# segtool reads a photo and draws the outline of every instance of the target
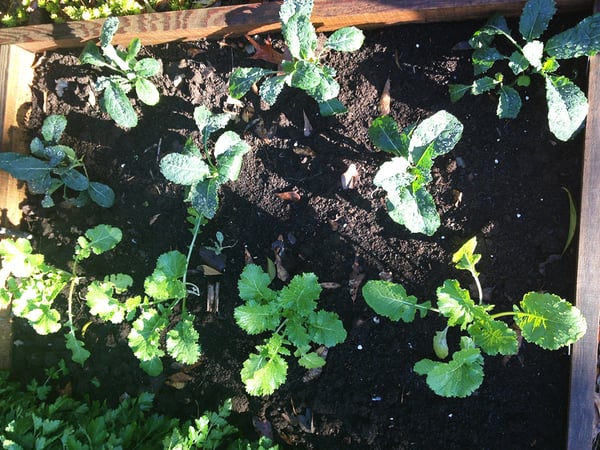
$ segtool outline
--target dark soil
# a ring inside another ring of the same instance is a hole
[[[199,236],[202,244],[209,244],[219,229],[234,247],[226,250],[227,268],[222,276],[219,314],[206,312],[205,298],[189,300],[204,351],[199,364],[186,372],[192,377],[181,390],[170,386],[165,377],[181,370],[167,360],[165,376],[153,380],[141,371],[127,344],[128,327],[93,322],[83,338],[92,355],[83,368],[71,365],[73,395],[117,400],[125,393],[156,392],[156,411],[189,419],[230,397],[234,398],[235,423],[253,437],[252,417],[269,422],[278,443],[307,449],[563,449],[566,436],[569,360],[566,349],[550,353],[525,342],[517,358],[486,357],[484,384],[468,399],[449,399],[436,396],[412,369],[417,360],[433,357],[431,339],[443,322],[433,316],[406,325],[376,317],[359,293],[354,301],[348,288],[355,258],[368,281],[386,273],[420,299],[434,299],[436,287],[447,278],[457,278],[468,284],[469,278],[452,267],[451,256],[469,237],[477,236],[482,259],[478,266],[488,298],[500,310],[510,310],[528,290],[545,290],[572,300],[574,296],[576,254],[574,245],[558,260],[568,235],[569,211],[565,187],[578,199],[583,137],[568,143],[558,142],[548,131],[542,85],[533,82],[518,120],[498,121],[494,96],[468,97],[453,105],[449,100],[447,83],[472,81],[470,52],[452,49],[455,44],[468,39],[480,22],[402,26],[369,32],[363,49],[353,54],[328,55],[327,62],[336,68],[348,114],[332,118],[319,117],[317,105],[302,92],[286,89],[274,107],[267,108],[251,93],[243,101],[253,105],[260,122],[250,127],[243,120],[231,126],[252,145],[239,180],[223,188],[220,211]],[[164,96],[156,107],[139,106],[140,125],[125,132],[87,102],[95,69],[77,64],[78,50],[47,54],[36,72],[33,105],[26,125],[34,137],[47,114],[65,114],[69,123],[64,141],[84,156],[90,178],[110,184],[117,194],[116,206],[108,210],[95,207],[41,209],[39,197],[29,197],[22,228],[32,232],[36,250],[61,267],[67,266],[77,236],[101,222],[122,228],[124,239],[113,252],[83,263],[83,274],[89,279],[120,271],[134,276],[138,292],[160,253],[175,249],[185,252],[190,240],[182,189],[167,182],[158,171],[161,156],[180,149],[187,138],[199,136],[191,114],[198,104],[220,113],[227,99],[227,78],[233,67],[257,64],[240,47],[241,40],[228,40],[224,47],[215,42],[178,43],[146,48],[144,52],[162,60],[164,76],[157,79]],[[232,311],[238,305],[237,280],[243,267],[245,249],[263,266],[273,255],[272,244],[282,235],[287,249],[286,267],[291,275],[314,271],[321,282],[336,282],[342,287],[324,290],[319,306],[339,313],[349,334],[346,342],[331,349],[321,376],[304,383],[305,370],[291,361],[287,383],[272,395],[260,399],[246,394],[239,374],[243,362],[262,338],[247,336],[234,322]],[[456,150],[436,160],[431,187],[443,224],[433,237],[412,234],[387,217],[384,192],[372,184],[374,173],[389,156],[374,150],[366,131],[377,114],[378,100],[387,78],[391,78],[392,116],[403,128],[444,108],[457,116],[466,128]],[[39,338],[23,323],[17,321],[14,375],[25,379],[67,355],[60,336]],[[342,190],[339,178],[352,162],[359,168],[360,181],[355,189]],[[563,66],[563,72],[585,88],[585,65]],[[296,202],[285,202],[275,194],[295,190],[302,198]],[[297,415],[312,414],[314,430],[300,426]],[[555,25],[555,31],[573,24],[575,18],[563,16]],[[304,137],[303,110],[314,128],[312,135]],[[78,310],[77,323],[80,328],[89,320],[85,308]],[[68,83],[61,99],[57,97],[56,84],[61,78]],[[205,290],[207,279],[195,272],[190,278]],[[314,156],[299,155],[297,147],[310,147]],[[202,263],[195,255],[192,268]]]

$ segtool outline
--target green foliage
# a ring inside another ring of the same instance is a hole
[[[136,127],[138,121],[138,117],[127,95],[133,89],[140,101],[148,105],[156,105],[159,100],[159,92],[149,78],[156,75],[160,72],[160,62],[152,58],[145,58],[138,60],[137,57],[142,47],[139,39],[135,37],[124,51],[112,45],[111,42],[119,26],[119,18],[109,16],[103,24],[100,39],[100,48],[93,42],[88,42],[80,56],[81,63],[110,69],[114,74],[98,77],[95,84],[95,89],[103,95],[100,101],[101,105],[115,122],[119,125],[126,128]]]
[[[387,192],[388,215],[396,222],[404,225],[412,232],[424,233],[429,236],[433,235],[440,225],[440,218],[437,212],[433,198],[425,186],[432,180],[431,171],[435,158],[451,151],[462,136],[463,125],[454,116],[445,111],[440,111],[417,125],[413,125],[400,132],[397,125],[390,116],[381,116],[374,120],[369,129],[369,136],[375,146],[380,150],[390,153],[394,156],[391,160],[382,164],[374,179],[374,184]]]
[[[264,343],[256,347],[257,352],[250,355],[243,365],[241,377],[250,395],[267,395],[272,393],[286,380],[288,365],[284,356],[292,355],[289,347],[295,347],[293,355],[297,358],[300,365],[308,369],[324,366],[325,362],[313,349],[313,344],[329,347],[337,345],[345,340],[346,334],[341,321],[335,313],[317,309],[317,301],[322,290],[314,273],[306,273],[295,276],[288,285],[277,291],[270,288],[271,278],[258,265],[250,264],[245,267],[239,279],[238,286],[240,297],[245,303],[235,308],[234,315],[237,324],[249,334],[253,335],[267,332],[271,333]]]
[[[42,138],[35,137],[30,144],[31,156],[18,153],[8,152],[0,152],[0,169],[6,171],[17,179],[26,181],[30,192],[34,194],[44,194],[42,206],[48,208],[55,205],[52,195],[58,190],[62,189],[64,199],[78,207],[86,205],[91,200],[102,207],[111,207],[114,202],[115,195],[111,188],[104,184],[97,182],[89,181],[86,169],[82,159],[78,159],[74,150],[70,147],[58,143],[67,125],[67,119],[61,115],[50,115],[44,121],[42,127]],[[68,195],[69,190],[77,192],[77,197],[71,199]]]
[[[284,0],[280,10],[280,18],[282,33],[289,52],[290,60],[283,60],[278,71],[259,68],[238,68],[233,71],[229,83],[229,93],[235,98],[240,98],[246,94],[254,84],[267,77],[262,83],[259,92],[262,99],[272,106],[285,85],[303,90],[318,102],[322,116],[328,116],[348,111],[337,98],[340,87],[335,78],[336,73],[334,69],[320,62],[325,51],[332,50],[350,52],[358,50],[362,45],[364,38],[362,31],[354,27],[348,27],[337,30],[330,36],[323,45],[319,45],[317,34],[310,20],[313,7],[313,0]]]
[[[480,77],[470,85],[454,84],[449,87],[452,101],[457,101],[469,92],[474,95],[494,90],[498,93],[499,99],[497,113],[499,118],[517,118],[523,103],[516,87],[529,86],[531,76],[538,75],[544,79],[548,109],[548,121],[550,130],[559,140],[566,141],[570,139],[581,129],[587,113],[588,106],[586,96],[573,81],[566,77],[554,74],[559,68],[559,60],[595,55],[600,49],[600,13],[587,17],[575,26],[551,38],[544,44],[540,39],[556,11],[554,0],[527,0],[520,18],[519,30],[522,40],[522,45],[513,37],[506,21],[503,16],[495,16],[482,28],[475,32],[469,43],[473,49],[472,61],[475,75]],[[511,54],[504,54],[494,46],[494,39],[498,36],[504,37],[511,45],[514,50]],[[492,76],[482,75],[493,71],[500,62],[504,62],[509,70],[498,72]]]
[[[190,139],[186,142],[183,153],[172,153],[165,156],[160,163],[160,169],[163,175],[170,181],[187,187],[186,201],[189,201],[195,210],[207,219],[212,219],[217,211],[219,203],[219,189],[221,185],[237,179],[241,170],[243,156],[250,150],[250,146],[241,139],[235,132],[225,131],[216,140],[211,154],[208,147],[208,143],[212,134],[226,126],[230,119],[229,114],[212,114],[205,106],[200,106],[195,109],[194,114],[195,121],[202,135],[202,151]]]
[[[49,379],[42,385],[34,380],[23,390],[20,384],[9,381],[7,373],[0,373],[0,393],[2,397],[0,404],[0,438],[3,448],[19,449],[24,448],[65,449],[130,449],[134,448],[184,450],[201,448],[206,450],[226,448],[265,450],[279,448],[266,438],[251,442],[241,437],[239,430],[228,422],[232,407],[231,399],[226,400],[216,412],[208,411],[192,421],[183,421],[151,412],[155,395],[148,393],[143,393],[137,397],[123,399],[116,408],[110,408],[104,403],[96,401],[84,403],[68,396],[59,396],[52,400],[48,399],[51,388],[47,383],[65,371],[63,367],[49,372]]]
[[[433,339],[434,352],[442,360],[448,356],[447,330],[451,327],[457,327],[468,334],[461,336],[460,349],[453,353],[449,362],[424,359],[414,365],[415,372],[426,376],[427,383],[434,392],[444,397],[464,397],[473,393],[483,382],[483,353],[491,356],[517,354],[519,345],[517,333],[499,318],[514,316],[514,325],[519,328],[523,338],[545,349],[554,350],[574,343],[586,333],[586,323],[581,311],[555,294],[530,292],[525,294],[519,305],[513,305],[513,311],[490,314],[494,306],[474,302],[468,290],[462,288],[458,280],[446,280],[437,290],[437,308],[432,308],[429,302],[419,303],[415,297],[407,295],[403,286],[389,282],[371,280],[364,285],[362,292],[366,302],[376,313],[396,321],[412,322],[418,310],[423,318],[428,310],[447,318],[447,326],[442,332],[437,332]],[[478,273],[474,266],[482,256],[474,253],[477,242],[474,237],[463,245],[453,256],[456,269],[469,271],[479,286]]]

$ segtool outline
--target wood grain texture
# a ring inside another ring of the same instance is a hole
[[[450,21],[489,17],[494,11],[509,15],[519,15],[525,1],[504,0],[316,0],[312,20],[319,31],[329,31],[352,25],[367,29],[387,26],[401,23]],[[150,14],[122,17],[120,29],[114,40],[117,44],[125,44],[135,37],[139,37],[144,45],[203,38],[221,38],[226,35],[238,35],[271,32],[279,29],[278,15],[279,3],[271,2],[235,6]],[[25,49],[35,52],[61,47],[78,47],[90,40],[98,38],[103,20],[69,22],[64,24],[41,25],[0,29],[0,44],[16,44]],[[556,0],[560,12],[592,8],[592,0]]]
[[[576,303],[586,318],[588,329],[584,337],[574,345],[572,351],[570,393],[568,450],[591,449],[595,432],[596,410],[594,402],[597,372],[598,342],[600,311],[600,135],[600,54],[590,58],[588,89],[589,110],[587,119],[583,165],[582,194],[580,211],[578,267],[577,274]],[[600,0],[596,0],[595,11],[600,11]]]

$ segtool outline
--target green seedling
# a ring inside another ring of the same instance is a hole
[[[219,203],[219,192],[220,186],[228,182],[237,180],[242,166],[243,156],[250,151],[250,146],[245,142],[233,131],[225,131],[217,139],[211,152],[208,146],[211,135],[225,127],[230,120],[230,116],[226,114],[212,114],[205,106],[198,106],[194,112],[194,119],[202,135],[202,149],[198,148],[190,137],[185,144],[183,153],[172,153],[165,156],[160,163],[160,169],[163,175],[170,181],[187,187],[186,201],[190,202],[193,208],[206,219],[212,219],[217,211]]]
[[[110,69],[114,74],[107,76],[99,76],[96,81],[95,86],[96,91],[102,94],[100,104],[117,124],[126,128],[136,127],[138,121],[138,117],[127,95],[133,89],[140,101],[150,106],[155,105],[159,102],[160,96],[156,86],[148,79],[160,73],[160,63],[156,59],[150,58],[136,59],[142,47],[139,39],[135,38],[130,42],[126,50],[122,50],[112,45],[111,42],[119,26],[119,19],[115,17],[108,17],[102,26],[100,40],[100,49],[92,42],[88,42],[80,56],[81,63]]]
[[[586,322],[580,311],[568,302],[553,294],[533,292],[526,293],[518,305],[514,305],[512,311],[491,313],[495,305],[484,304],[480,298],[478,304],[472,299],[468,290],[462,288],[458,280],[448,279],[437,290],[437,308],[432,307],[430,302],[419,303],[417,298],[408,294],[402,285],[384,281],[368,281],[361,291],[366,302],[376,313],[395,321],[413,322],[417,312],[422,318],[430,311],[447,318],[447,327],[435,335],[433,341],[434,352],[442,361],[423,359],[415,364],[414,369],[418,374],[426,376],[426,382],[436,394],[446,397],[465,397],[472,394],[482,384],[484,377],[483,366],[484,362],[483,355],[513,355],[518,352],[519,344],[517,332],[500,318],[512,317],[523,339],[551,351],[574,343],[586,333]],[[457,269],[469,271],[477,283],[480,297],[481,292],[475,265],[482,255],[475,254],[476,238],[471,238],[452,257]],[[450,327],[458,327],[467,334],[461,336],[459,350],[455,351],[448,362],[443,361],[449,354],[446,333]]]
[[[315,274],[307,273],[295,276],[290,283],[279,291],[269,288],[272,278],[259,266],[252,264],[245,267],[238,283],[239,294],[244,304],[235,308],[234,315],[236,322],[243,330],[252,335],[268,332],[272,333],[243,364],[241,377],[249,394],[258,396],[271,394],[286,381],[288,365],[284,357],[291,355],[290,346],[295,348],[293,353],[302,367],[309,369],[322,367],[326,361],[313,350],[313,345],[335,346],[346,339],[346,332],[341,321],[336,313],[317,309],[317,302],[322,289]]]
[[[26,181],[30,192],[34,194],[44,194],[41,204],[46,208],[54,206],[53,193],[62,189],[63,199],[76,206],[80,207],[86,205],[91,200],[102,207],[111,207],[114,203],[115,195],[112,189],[105,184],[89,180],[83,160],[77,157],[75,152],[70,146],[58,144],[67,125],[67,119],[61,115],[51,115],[44,120],[42,127],[42,138],[35,137],[30,144],[31,155],[9,152],[0,152],[0,169],[8,172],[17,179]],[[76,198],[69,197],[69,190],[79,192]]]
[[[362,45],[365,37],[362,31],[354,27],[348,27],[337,30],[323,44],[319,42],[315,29],[310,20],[313,8],[313,0],[284,0],[279,13],[283,38],[287,46],[287,52],[282,57],[282,61],[277,71],[256,67],[234,69],[229,82],[229,91],[231,96],[238,99],[244,96],[254,84],[264,78],[259,90],[260,97],[269,105],[273,105],[285,85],[303,90],[317,101],[322,115],[327,116],[343,113],[348,110],[337,98],[340,88],[335,78],[336,73],[334,69],[320,62],[325,52],[331,50],[349,52],[358,50]]]
[[[426,188],[427,184],[432,181],[431,169],[435,158],[452,150],[462,136],[463,126],[454,116],[445,111],[440,111],[417,125],[411,125],[400,132],[395,121],[390,116],[382,116],[375,119],[368,131],[371,140],[377,149],[393,154],[394,156],[391,160],[382,164],[374,178],[374,184],[387,192],[388,215],[396,222],[405,226],[412,232],[433,235],[441,223],[433,198]]]
[[[449,87],[452,101],[458,101],[467,93],[478,95],[491,91],[496,91],[498,95],[497,117],[505,119],[517,118],[523,104],[517,88],[529,86],[532,76],[537,75],[544,79],[548,109],[548,122],[550,130],[560,141],[568,141],[581,129],[587,114],[588,104],[585,95],[574,82],[565,76],[556,73],[560,66],[558,61],[585,56],[594,56],[600,49],[600,35],[597,31],[600,26],[600,14],[595,14],[582,20],[576,26],[550,38],[545,44],[540,38],[547,28],[556,11],[555,0],[528,0],[525,5],[519,23],[521,39],[513,38],[504,16],[495,16],[482,28],[475,33],[469,42],[474,51],[472,57],[475,76],[482,76],[469,85],[453,84]],[[514,51],[506,54],[494,46],[494,40],[497,35],[506,39]],[[502,70],[498,65],[503,62],[507,64],[506,70]]]

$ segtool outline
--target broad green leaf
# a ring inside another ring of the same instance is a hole
[[[90,249],[94,254],[98,255],[113,249],[122,239],[122,231],[118,228],[103,224],[100,224],[93,228],[86,231],[85,236],[78,239],[78,243],[82,249]]]
[[[194,120],[202,136],[202,138],[205,142],[209,139],[211,134],[218,130],[225,128],[231,119],[230,115],[226,113],[218,114],[214,114],[203,105],[195,108],[194,111]]]
[[[438,156],[450,152],[458,142],[462,136],[463,126],[461,122],[454,116],[446,111],[440,110],[430,117],[424,120],[415,128],[411,137],[408,150],[409,158],[414,164],[418,161],[429,146],[433,143],[432,159]]]
[[[522,103],[519,93],[511,86],[504,85],[499,88],[499,98],[496,112],[498,117],[502,119],[513,119],[517,117],[521,109]]]
[[[109,321],[116,324],[121,323],[124,319],[127,312],[126,306],[114,297],[114,285],[109,282],[103,282],[93,281],[88,287],[86,295],[86,301],[92,315],[98,315],[102,320]]]
[[[130,62],[134,61],[136,57],[139,53],[142,47],[140,38],[135,38],[130,41],[130,42],[127,48],[127,54],[126,59],[129,63]]]
[[[90,355],[90,352],[84,348],[84,343],[76,338],[74,334],[70,333],[65,333],[66,342],[66,346],[72,353],[72,357],[73,361],[78,363],[83,366],[83,365]]]
[[[488,316],[484,316],[468,327],[468,333],[473,338],[476,345],[482,348],[485,353],[491,356],[499,354],[504,355],[515,355],[518,351],[518,343],[516,333],[506,323],[492,319]]]
[[[529,42],[523,46],[523,54],[531,66],[537,70],[541,70],[542,66],[542,61],[544,48],[544,44],[539,41],[536,40]]]
[[[336,98],[334,98],[324,101],[318,102],[320,114],[325,117],[330,116],[341,114],[345,114],[347,112],[347,108]]]
[[[46,143],[57,143],[60,139],[67,125],[67,119],[62,115],[53,115],[55,114],[49,116],[44,120],[41,131],[43,138]]]
[[[477,238],[473,237],[463,244],[452,256],[452,261],[457,269],[469,271],[477,276],[479,275],[475,267],[481,258],[481,254],[476,254],[475,251],[477,244]]]
[[[168,180],[174,183],[187,186],[194,184],[205,179],[211,172],[210,168],[202,158],[198,156],[175,153],[170,153],[163,157],[160,162],[160,171]]]
[[[37,152],[35,156],[41,156],[49,160],[49,164],[54,167],[55,167],[65,160],[65,158],[67,159],[66,163],[74,163],[77,159],[76,155],[72,148],[64,145],[57,144],[55,145],[45,146],[41,152]]]
[[[146,294],[157,300],[177,299],[184,298],[186,294],[186,290],[185,286],[181,280],[186,270],[186,257],[178,251],[174,250],[160,255],[157,261],[156,267],[151,276],[147,277],[144,284]]]
[[[100,42],[101,46],[104,47],[110,44],[119,26],[119,19],[116,17],[108,17],[103,24],[101,29]]]
[[[149,308],[143,312],[132,324],[132,328],[128,336],[129,345],[136,357],[142,361],[151,361],[164,355],[164,351],[160,347],[160,342],[161,334],[168,324],[168,318],[164,316],[157,310],[153,308]],[[150,373],[150,375],[159,375]]]
[[[470,395],[483,383],[483,360],[479,348],[468,347],[456,352],[452,356],[452,360],[446,363],[424,359],[416,363],[413,370],[420,375],[426,375],[426,381],[430,388],[437,394],[444,397],[458,397],[462,398]]]
[[[116,293],[120,294],[124,292],[133,285],[133,279],[131,276],[121,273],[112,274],[105,277],[104,281],[111,284],[114,288]]]
[[[278,352],[279,347],[273,348],[269,344],[265,345],[257,346],[258,354],[254,353],[250,354],[248,359],[244,362],[243,367],[240,373],[247,392],[252,395],[259,396],[272,394],[279,386],[285,382],[287,375],[288,364]],[[281,339],[275,335],[271,340],[275,338]]]
[[[97,66],[107,65],[99,49],[96,44],[92,41],[88,41],[85,46],[79,58],[80,62],[83,64],[91,64]]]
[[[140,367],[149,375],[154,377],[158,376],[162,373],[163,369],[163,365],[160,357],[156,356],[151,358],[147,360],[140,360]]]
[[[304,353],[299,359],[298,362],[303,368],[310,369],[321,367],[325,365],[326,361],[320,356],[316,352]]]
[[[218,179],[219,183],[224,183],[237,180],[242,166],[243,156],[250,151],[250,147],[246,142],[242,140],[238,134],[232,131],[226,131],[220,136],[215,143],[213,154],[217,161],[218,167]]]
[[[312,62],[299,61],[296,65],[296,70],[292,73],[290,82],[292,87],[298,88],[303,90],[309,92],[318,86],[321,80],[322,73],[318,65]]]
[[[410,185],[414,181],[415,177],[409,170],[411,166],[409,161],[403,156],[393,158],[389,161],[384,162],[380,167],[373,180],[374,185],[380,187],[388,192],[388,194],[402,188]]]
[[[331,106],[333,112],[329,113],[321,111],[321,115],[330,115],[341,114],[347,112],[345,107],[337,99],[340,89],[340,84],[334,79],[335,71],[331,68],[327,66],[318,66],[319,74],[318,73],[319,80],[318,84],[306,92],[318,103],[325,103],[330,101],[333,102]],[[335,102],[339,103],[337,107]]]
[[[78,191],[88,190],[89,185],[89,181],[86,176],[75,169],[70,169],[65,172],[61,174],[60,178],[68,188]]]
[[[434,201],[431,195],[425,188],[421,188],[413,193],[411,189],[403,187],[395,191],[388,191],[387,200],[386,202],[389,216],[396,222],[404,226],[414,233],[422,233],[431,236],[436,232],[440,225],[441,221],[436,209]]]
[[[353,52],[361,48],[365,37],[363,33],[359,28],[353,27],[346,27],[338,30],[331,34],[327,40],[324,47],[327,48],[339,51]]]
[[[249,264],[244,267],[238,283],[239,296],[242,300],[249,301],[259,301],[263,300],[268,302],[273,301],[276,297],[276,293],[271,289],[269,287],[271,280],[268,274],[264,272],[260,266],[253,264]]]
[[[548,105],[548,119],[550,131],[561,141],[566,141],[570,139],[581,129],[587,114],[588,106],[587,100],[584,93],[570,80],[563,76],[554,76],[550,75],[546,77],[546,97]]]
[[[43,270],[44,254],[33,254],[31,243],[28,239],[23,238],[19,238],[15,240],[11,239],[4,239],[0,240],[0,255],[2,258],[2,265],[3,269],[8,271],[18,278],[28,277],[41,270]]]
[[[258,334],[268,330],[273,331],[280,325],[280,312],[277,304],[273,302],[262,304],[257,304],[251,303],[240,305],[234,309],[234,317],[238,326],[251,335]]]
[[[198,344],[199,334],[195,329],[193,323],[193,318],[187,313],[175,326],[173,329],[169,330],[167,334],[166,345],[168,353],[178,362],[182,364],[194,364],[200,359],[200,345]]]
[[[35,157],[22,155],[19,157],[7,158],[3,160],[0,160],[0,169],[4,170],[11,174],[14,177],[20,180],[24,180],[28,181],[34,179],[44,177],[50,173],[52,169],[49,164]]]
[[[471,92],[472,88],[472,85],[456,84],[449,84],[449,91],[451,102],[456,102],[462,98],[466,93]]]
[[[419,305],[417,298],[407,294],[405,289],[402,285],[380,280],[370,280],[362,287],[362,294],[367,304],[378,314],[387,317],[391,320],[396,321],[401,320],[408,323],[414,320],[417,310],[422,318],[426,315],[430,307],[429,301]]]
[[[105,184],[99,182],[91,181],[89,183],[88,191],[87,191],[91,199],[97,204],[102,207],[108,208],[113,206],[115,199],[115,193],[110,187]]]
[[[274,71],[257,67],[253,67],[251,68],[238,68],[234,70],[229,79],[229,94],[236,99],[243,97],[251,88],[253,84],[259,81],[264,76],[277,73]]]
[[[320,310],[315,313],[311,314],[308,324],[308,332],[314,342],[320,344],[331,347],[343,342],[346,338],[347,334],[339,317],[336,313],[328,311]]]
[[[310,349],[311,336],[309,336],[307,328],[304,324],[305,320],[305,317],[296,316],[288,317],[285,323],[285,334],[290,343],[298,349]]]
[[[213,178],[208,178],[193,185],[190,194],[190,200],[193,207],[205,217],[208,219],[212,219],[215,215],[217,211],[219,202],[218,192],[219,184],[217,180]]]
[[[490,91],[494,89],[498,83],[495,79],[488,76],[485,76],[474,81],[471,86],[471,93],[474,95],[479,95],[486,92]]]
[[[476,305],[471,298],[468,290],[462,288],[457,280],[445,280],[442,286],[437,288],[438,309],[443,316],[448,318],[448,326],[460,325],[463,330],[476,319],[488,317],[487,311],[494,307],[491,305]]]
[[[524,56],[522,52],[518,51],[514,51],[511,55],[509,59],[508,66],[516,76],[517,75],[523,72],[529,67],[529,63],[528,59]]]
[[[475,32],[471,39],[469,41],[470,46],[474,49],[485,47],[491,45],[495,36],[500,35],[510,35],[510,30],[504,16],[496,14],[488,20],[485,26]]]
[[[486,72],[493,67],[496,62],[505,59],[506,57],[496,49],[492,47],[483,47],[474,51],[472,55],[472,62],[474,71],[474,75],[480,75]]]
[[[111,118],[119,125],[126,128],[131,128],[136,126],[138,122],[138,117],[130,102],[122,88],[117,83],[108,83],[104,90],[104,104],[107,111]]]
[[[554,350],[571,344],[577,341],[585,334],[587,327],[585,319],[579,310],[568,302],[553,294],[530,292],[524,295],[519,307],[514,305],[515,321],[521,330],[523,336],[527,341],[532,342],[545,349]]]
[[[556,35],[548,40],[546,44],[546,50],[547,54],[558,59],[563,59],[576,58],[582,56],[593,56],[600,51],[600,13],[595,14],[585,18],[574,27]]]
[[[17,314],[19,308],[14,308],[15,315],[25,318],[38,334],[42,335],[46,335],[57,332],[62,328],[60,321],[60,313],[55,309],[46,304],[35,304],[32,302],[28,302],[28,310],[24,311],[20,314]],[[34,301],[36,299],[30,299]]]
[[[276,102],[277,98],[281,92],[286,83],[289,78],[289,75],[281,75],[267,78],[262,82],[259,91],[259,95],[268,105],[272,106]]]
[[[288,311],[284,311],[284,315],[297,314],[303,316],[307,315],[316,308],[318,299],[322,290],[315,273],[302,273],[304,274],[294,276],[288,285],[282,288],[279,294],[278,302]]]
[[[158,75],[160,71],[160,65],[159,61],[153,58],[145,58],[136,62],[135,66],[133,68],[137,76],[145,78]]]
[[[136,94],[140,101],[148,105],[152,106],[157,104],[160,99],[160,95],[158,90],[154,84],[150,81],[144,78],[138,78],[135,82],[135,86]]]
[[[525,5],[520,18],[519,25],[519,30],[524,39],[529,42],[540,37],[547,28],[550,21],[556,12],[555,4],[554,0],[528,0]]]
[[[285,0],[280,7],[279,12],[280,21],[283,23],[287,23],[290,18],[296,14],[305,16],[310,17],[312,13],[313,7],[313,0]]]
[[[292,57],[299,60],[311,60],[315,58],[315,52],[317,45],[317,36],[314,27],[310,21],[310,17],[301,14],[297,14],[290,17],[286,22],[282,24],[282,34]]]
[[[375,119],[369,128],[368,133],[369,137],[375,146],[376,148],[393,154],[399,156],[408,157],[408,141],[405,135],[401,134],[397,124],[395,120],[388,116],[380,116]]]

